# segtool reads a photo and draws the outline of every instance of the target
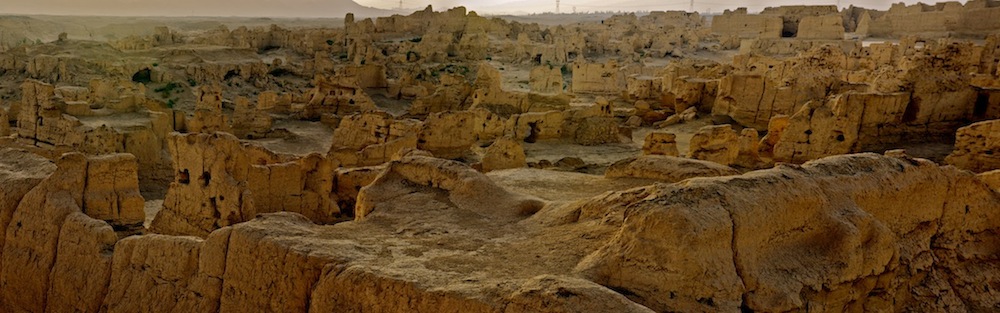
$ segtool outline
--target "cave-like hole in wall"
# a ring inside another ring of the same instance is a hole
[[[188,169],[181,170],[183,171],[178,172],[178,182],[184,184],[189,184],[190,182],[190,174]]]
[[[150,69],[146,68],[138,71],[132,76],[132,81],[135,82],[140,83],[147,84],[152,82],[152,74]]]
[[[210,183],[211,179],[211,173],[209,172],[203,172],[202,176],[198,179],[202,181],[203,185],[207,187]]]

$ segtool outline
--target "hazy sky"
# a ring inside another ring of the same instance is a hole
[[[357,3],[346,0],[0,0],[0,14],[104,15],[175,16],[259,16],[282,17],[296,16],[313,17],[342,17],[346,11],[357,12],[365,10],[358,4],[370,7],[389,9],[399,9],[400,0],[356,0]],[[483,14],[555,12],[555,0],[402,0],[402,7],[408,11],[424,7],[429,4],[434,6],[436,10],[462,5]],[[594,11],[626,11],[687,10],[690,6],[690,0],[559,0],[561,13]],[[694,9],[701,12],[720,12],[725,9],[743,6],[755,12],[767,6],[799,4],[838,4],[838,0],[694,0]],[[893,1],[883,0],[840,0],[840,6],[845,7],[851,4],[864,7],[882,9],[888,8]],[[905,0],[910,5],[917,0]]]

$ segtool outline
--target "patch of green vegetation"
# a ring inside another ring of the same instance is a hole
[[[414,43],[418,43],[422,41],[422,37],[416,37],[409,40],[409,41]]]
[[[154,67],[158,67],[159,65],[159,63],[152,63],[153,68]]]
[[[190,78],[187,81],[190,87],[194,87],[198,84],[197,83],[194,79]]]
[[[179,88],[181,88],[181,85],[174,82],[171,82],[159,88],[154,89],[155,92],[160,93],[161,97],[166,98],[170,97],[170,96],[173,92]]]
[[[331,46],[335,43],[334,42],[333,40],[326,40],[327,45]]]
[[[173,109],[176,104],[177,100],[175,99],[169,99],[166,104],[168,108],[169,108]]]

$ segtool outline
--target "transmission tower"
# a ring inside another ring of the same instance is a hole
[[[399,9],[403,9],[403,0],[400,0],[399,3]]]
[[[559,14],[560,12],[560,0],[556,0],[556,14]]]
[[[690,12],[694,12],[694,0],[690,0],[689,9],[688,11]]]

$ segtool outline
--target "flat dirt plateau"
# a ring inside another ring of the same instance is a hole
[[[886,11],[828,6],[784,6],[751,13],[742,8],[704,16],[694,12],[594,13],[489,17],[459,7],[372,18],[350,15],[333,19],[0,16],[0,312],[1000,312],[1000,4],[997,0],[975,0],[964,3],[897,5]]]

